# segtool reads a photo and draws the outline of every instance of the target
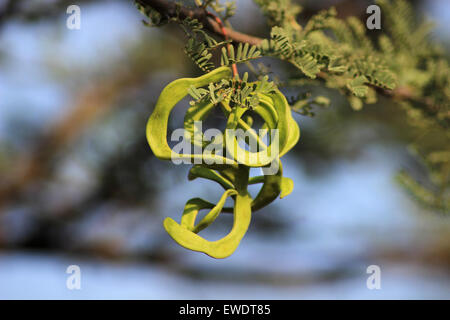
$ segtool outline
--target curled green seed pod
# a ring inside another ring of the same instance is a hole
[[[210,83],[219,81],[224,78],[228,78],[232,75],[230,69],[226,67],[221,67],[203,76],[196,78],[185,78],[176,80],[172,82],[164,88],[147,123],[146,135],[151,149],[158,158],[165,160],[169,160],[177,158],[184,159],[189,159],[193,160],[200,157],[203,161],[203,155],[192,154],[188,155],[175,153],[169,146],[167,140],[167,132],[169,117],[171,112],[178,102],[182,100],[188,93],[189,88],[193,86],[197,88],[205,86]],[[220,156],[214,155],[210,155],[212,161],[223,162],[228,160]],[[232,164],[237,165],[237,163],[228,159]]]
[[[247,230],[251,219],[251,196],[247,193],[245,194],[238,194],[236,197],[234,209],[234,221],[232,229],[228,235],[217,241],[209,241],[201,237],[194,232],[180,225],[170,218],[166,218],[164,222],[164,226],[166,230],[178,244],[190,250],[202,252],[214,258],[225,258],[231,255],[236,249]]]
[[[282,198],[293,191],[293,181],[283,176],[282,166],[280,158],[292,148],[299,139],[300,131],[293,117],[289,106],[284,96],[278,89],[269,87],[269,92],[249,92],[253,112],[260,116],[264,122],[262,128],[276,131],[276,141],[271,135],[267,146],[262,137],[252,128],[253,118],[245,113],[250,109],[231,103],[237,86],[231,79],[231,73],[229,67],[221,67],[201,77],[180,79],[172,82],[164,88],[147,123],[147,139],[154,154],[159,158],[165,160],[182,159],[197,160],[189,172],[189,180],[200,178],[211,180],[222,186],[225,191],[216,205],[200,198],[192,198],[186,203],[180,224],[171,218],[164,219],[164,227],[171,237],[180,245],[190,250],[202,252],[214,258],[226,258],[234,252],[247,231],[250,223],[252,212],[268,205],[278,197]],[[169,146],[167,140],[167,132],[169,116],[175,105],[189,93],[201,99],[187,110],[184,120],[184,137],[193,146],[208,148],[213,141],[204,141],[203,132],[195,126],[196,121],[204,121],[215,106],[220,106],[227,120],[224,138],[213,140],[219,147],[219,151],[207,152],[200,154],[182,154],[174,152]],[[208,241],[197,234],[214,222],[221,212],[232,212],[234,216],[233,228],[227,235],[216,241]],[[214,91],[214,83],[228,83],[234,84],[231,90],[218,101]],[[247,185],[262,183],[261,189],[253,200],[249,193]],[[250,167],[261,167],[263,176],[249,177]],[[201,96],[194,90],[207,86],[211,96]],[[239,130],[245,130],[245,137],[231,135],[229,130]],[[196,221],[199,211],[206,209],[210,210],[197,224]],[[233,198],[234,204],[233,208],[223,207],[228,197]],[[247,83],[248,88],[261,88],[261,82]],[[239,143],[256,146],[255,150],[242,148]]]

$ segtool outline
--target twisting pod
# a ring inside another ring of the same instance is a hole
[[[175,153],[169,146],[167,140],[167,133],[169,117],[172,110],[176,105],[180,101],[188,94],[188,89],[192,86],[197,88],[205,86],[212,82],[217,82],[224,78],[229,78],[231,75],[231,70],[227,67],[221,67],[203,76],[196,78],[184,78],[176,80],[172,82],[164,88],[147,123],[146,134],[149,145],[156,157],[164,160],[181,159],[188,159],[193,160],[200,157],[203,161],[203,155],[191,154],[188,155]],[[227,160],[225,158],[217,155],[212,155],[210,160],[222,163]],[[232,161],[234,165],[238,164]]]
[[[165,87],[158,100],[155,108],[147,123],[147,138],[152,151],[158,158],[166,160],[177,159],[201,160],[202,163],[194,165],[189,172],[189,180],[202,178],[214,181],[223,187],[225,191],[216,205],[200,198],[194,198],[187,201],[179,224],[171,218],[164,219],[164,227],[171,237],[180,245],[190,250],[202,252],[214,258],[226,258],[234,252],[248,229],[252,212],[266,206],[277,198],[287,196],[293,189],[293,180],[283,177],[280,157],[290,150],[298,141],[300,134],[299,128],[293,117],[289,106],[283,94],[277,89],[273,88],[270,92],[256,92],[258,105],[251,109],[265,121],[262,128],[276,132],[274,137],[270,134],[269,144],[265,144],[262,137],[251,128],[253,121],[251,117],[243,118],[248,108],[237,106],[231,107],[229,97],[220,100],[220,106],[227,120],[225,138],[212,141],[204,141],[203,133],[195,125],[197,121],[204,121],[216,104],[206,99],[199,101],[187,110],[184,120],[184,137],[191,145],[208,149],[213,142],[218,145],[220,151],[206,152],[199,154],[182,154],[174,152],[169,146],[167,140],[167,130],[170,113],[177,103],[187,95],[191,87],[200,88],[232,77],[229,67],[221,67],[201,77],[176,80]],[[232,212],[234,216],[233,228],[227,235],[216,241],[208,241],[197,234],[214,222],[221,212]],[[248,185],[262,183],[262,188],[253,200],[248,191]],[[250,167],[261,167],[263,176],[249,177]],[[210,210],[197,224],[196,221],[199,211],[206,209]],[[224,207],[227,197],[233,198],[234,207],[230,208]],[[251,147],[249,151],[239,146],[239,143],[245,143]],[[243,137],[230,130],[245,130]],[[255,82],[256,87],[260,84]]]

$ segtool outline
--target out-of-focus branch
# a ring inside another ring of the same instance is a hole
[[[6,2],[2,8],[0,8],[0,26],[6,21],[7,17],[8,17],[14,14],[18,9],[21,2],[21,0],[8,0],[10,1],[6,1]]]
[[[114,105],[115,100],[120,96],[124,89],[131,87],[138,84],[142,81],[142,77],[137,76],[128,71],[108,81],[104,81],[92,86],[81,93],[70,108],[71,112],[64,118],[47,131],[35,148],[28,153],[21,156],[15,161],[15,165],[10,174],[0,180],[0,208],[8,202],[12,201],[21,194],[29,183],[43,177],[47,176],[51,169],[55,155],[62,149],[73,141],[100,116],[111,109]]]

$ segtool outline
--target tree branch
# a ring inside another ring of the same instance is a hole
[[[197,7],[192,8],[180,5],[174,2],[166,0],[135,0],[141,4],[149,6],[160,13],[163,17],[170,18],[178,17],[182,19],[188,17],[199,20],[207,30],[225,38],[224,29],[225,29],[227,38],[240,43],[248,43],[251,45],[259,45],[263,40],[261,38],[238,32],[230,28],[220,26],[211,16],[205,8]],[[409,87],[403,86],[390,90],[376,87],[377,92],[382,95],[397,100],[404,100],[421,103],[425,105],[431,110],[435,110],[436,107],[430,99],[421,99],[414,95],[414,90]],[[318,72],[317,77],[323,80],[326,79],[326,72]]]
[[[163,16],[167,18],[173,18],[178,17],[182,19],[189,17],[190,18],[199,20],[207,30],[221,36],[224,36],[221,26],[211,16],[205,8],[196,7],[194,8],[185,7],[170,1],[164,0],[135,0],[142,5],[146,5],[157,11]],[[263,39],[242,33],[236,31],[230,28],[224,27],[228,38],[236,42],[248,43],[252,45],[259,45]]]

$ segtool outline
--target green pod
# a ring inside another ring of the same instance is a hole
[[[193,231],[195,228],[195,222],[199,211],[203,209],[210,209],[214,208],[214,204],[211,203],[200,198],[195,198],[188,200],[184,207],[183,214],[181,220],[181,226],[182,226],[187,229]]]
[[[225,190],[234,188],[234,186],[232,182],[216,171],[212,169],[199,165],[196,165],[191,168],[189,172],[188,177],[189,180],[193,180],[200,177],[214,181],[220,184]]]
[[[290,150],[298,141],[300,137],[300,130],[298,125],[292,116],[292,112],[288,103],[284,95],[277,89],[272,93],[268,94],[272,99],[274,105],[280,106],[280,109],[284,108],[284,119],[279,123],[278,127],[281,131],[280,127],[286,127],[285,129],[287,133],[286,135],[286,139],[282,145],[280,141],[280,158]],[[277,113],[280,114],[280,112]]]
[[[252,200],[249,194],[245,192],[236,195],[234,210],[234,220],[232,229],[228,235],[217,241],[208,241],[187,228],[184,227],[170,218],[166,218],[164,221],[164,226],[166,230],[175,241],[180,245],[188,249],[195,251],[202,252],[214,258],[220,259],[228,257],[235,251],[248,228],[251,220],[251,202]]]
[[[217,82],[222,79],[231,77],[231,70],[227,67],[221,67],[207,74],[197,78],[184,78],[173,81],[164,88],[147,123],[146,134],[149,145],[156,157],[164,160],[179,159],[188,159],[193,160],[199,158],[203,160],[205,156],[197,154],[183,154],[175,153],[169,146],[167,140],[167,133],[169,117],[171,112],[178,102],[182,100],[188,93],[188,89],[192,86],[196,88],[205,86],[213,82]],[[233,165],[237,165],[236,161],[217,155],[212,154],[207,156],[212,162],[221,163],[225,163]]]
[[[266,206],[275,200],[279,196],[281,192],[282,182],[282,167],[281,162],[277,158],[279,168],[277,173],[273,175],[264,175],[264,179],[263,184],[259,192],[255,198],[252,202],[252,210],[255,211],[260,209]]]
[[[203,101],[188,108],[185,115],[184,120],[185,138],[193,144],[198,146],[203,147],[207,145],[203,138],[203,132],[197,132],[197,128],[195,126],[195,122],[204,120],[213,108],[214,104],[208,101]]]
[[[282,177],[281,182],[281,188],[280,199],[281,199],[288,195],[292,192],[294,187],[294,183],[292,179],[286,177]],[[256,177],[251,177],[248,184],[251,185],[255,184],[264,183],[265,181],[266,176],[254,176]]]
[[[263,119],[269,128],[277,130],[276,135],[278,142],[277,144],[271,143],[267,146],[259,144],[264,150],[256,152],[251,152],[241,148],[234,134],[239,122],[247,109],[236,107],[228,118],[225,136],[227,155],[231,155],[237,162],[250,167],[262,167],[268,165],[273,161],[278,158],[281,150],[283,150],[288,140],[288,118],[290,110],[286,100],[280,99],[277,95],[267,96],[260,94],[265,100],[255,110]]]
[[[170,113],[178,102],[185,97],[192,86],[196,88],[204,87],[231,77],[231,70],[226,67],[221,67],[201,77],[180,79],[172,82],[164,88],[147,123],[147,139],[152,150],[157,157],[164,160],[179,159],[202,160],[202,164],[194,165],[189,172],[188,179],[204,178],[219,183],[225,190],[218,203],[214,204],[199,198],[192,198],[186,204],[179,224],[169,217],[164,220],[164,227],[171,237],[180,245],[190,250],[202,252],[214,258],[226,258],[234,252],[248,229],[252,212],[266,206],[278,197],[282,198],[293,191],[293,181],[283,176],[280,158],[294,146],[299,139],[300,131],[287,102],[282,93],[276,89],[267,94],[258,93],[259,105],[252,110],[264,120],[263,129],[277,129],[279,143],[275,146],[272,138],[267,146],[252,127],[253,121],[249,116],[244,121],[243,116],[248,109],[239,107],[231,108],[227,97],[219,103],[227,119],[227,130],[243,129],[249,134],[241,141],[252,147],[256,145],[260,151],[254,152],[253,147],[248,151],[240,147],[234,135],[230,136],[225,131],[225,140],[217,142],[221,151],[228,151],[227,156],[232,155],[231,159],[212,152],[199,154],[176,154],[169,146],[167,140],[167,130]],[[185,138],[194,146],[206,147],[210,142],[203,140],[203,133],[194,125],[195,121],[203,121],[209,114],[215,105],[206,99],[199,101],[188,109],[184,118]],[[221,212],[233,212],[234,218],[232,230],[220,240],[209,241],[196,234],[214,222]],[[248,184],[262,183],[261,189],[253,200],[248,192]],[[262,167],[264,176],[249,178],[250,167]],[[196,224],[198,213],[205,208],[211,210]],[[234,201],[234,208],[223,208],[228,197],[232,197]],[[274,175],[266,171],[268,166],[279,166]],[[250,157],[256,153],[256,161]]]

